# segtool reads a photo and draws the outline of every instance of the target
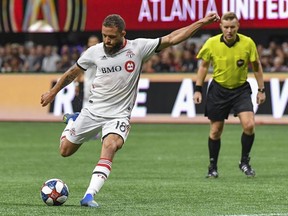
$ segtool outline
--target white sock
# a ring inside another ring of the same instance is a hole
[[[109,175],[111,171],[112,163],[113,162],[108,159],[100,158],[99,162],[98,163],[93,171],[89,186],[85,194],[92,194],[93,196],[100,191],[100,190],[104,184]]]

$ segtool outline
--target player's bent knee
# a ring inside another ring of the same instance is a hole
[[[250,122],[246,122],[243,126],[243,129],[246,134],[250,135],[254,133],[255,126],[254,121],[248,121]]]
[[[72,155],[69,151],[69,150],[61,148],[60,149],[60,155],[63,157],[67,157],[71,155]]]
[[[108,149],[114,152],[115,152],[120,149],[122,148],[122,144],[118,144],[117,142],[111,141],[112,142],[107,142],[103,144],[103,147],[106,149]]]
[[[103,143],[103,147],[108,150],[114,152],[115,152],[122,148],[123,144],[124,144],[122,140],[116,140],[110,139],[110,140]]]
[[[254,126],[249,126],[251,127],[245,127],[244,129],[244,133],[248,135],[250,135],[254,134]]]
[[[118,135],[114,134],[109,134],[108,136],[104,138],[103,143],[103,147],[107,150],[115,152],[120,149],[121,149],[124,143],[124,141],[122,137]]]
[[[72,143],[65,139],[61,141],[60,147],[59,151],[60,149],[60,155],[64,157],[66,157],[70,156],[76,152],[80,146],[81,145],[77,145]]]
[[[220,139],[222,132],[222,130],[211,130],[210,133],[210,138],[214,140],[216,140]]]

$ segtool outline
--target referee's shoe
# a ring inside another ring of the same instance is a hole
[[[217,167],[216,165],[210,164],[208,168],[208,173],[206,177],[207,178],[218,178],[218,174]]]
[[[248,177],[254,177],[256,173],[255,172],[252,168],[250,164],[249,165],[250,157],[246,157],[248,158],[242,158],[240,162],[239,163],[239,167],[242,172]]]

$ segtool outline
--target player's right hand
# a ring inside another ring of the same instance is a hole
[[[46,106],[47,105],[53,101],[55,96],[49,91],[41,95],[41,101],[42,107]]]
[[[200,104],[202,101],[202,93],[197,91],[194,93],[193,100],[195,104]]]

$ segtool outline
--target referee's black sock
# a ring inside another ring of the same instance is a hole
[[[210,161],[210,165],[217,167],[218,157],[220,149],[221,143],[221,139],[216,140],[212,140],[209,136],[208,142],[209,156]]]
[[[242,147],[242,151],[241,160],[244,159],[244,160],[248,158],[253,144],[254,143],[254,139],[255,135],[256,134],[248,135],[243,132],[241,138]]]

